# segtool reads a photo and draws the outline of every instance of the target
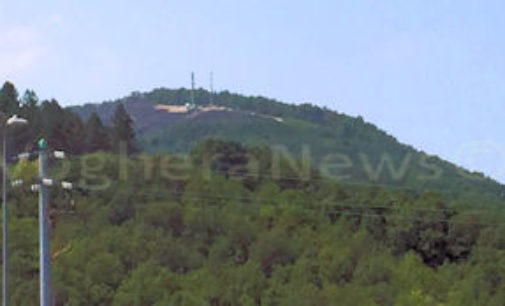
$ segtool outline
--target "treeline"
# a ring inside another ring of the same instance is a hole
[[[120,143],[124,143],[129,152],[134,152],[138,150],[132,120],[122,105],[118,104],[115,110],[111,126],[104,125],[97,113],[93,113],[85,123],[76,113],[61,107],[56,99],[44,100],[40,101],[35,92],[31,90],[27,90],[20,96],[14,85],[9,82],[5,82],[0,90],[0,111],[6,119],[14,114],[28,120],[29,124],[22,127],[14,127],[8,130],[9,150],[11,154],[32,149],[40,138],[44,137],[49,145],[53,148],[75,154],[88,153],[98,151],[117,151]]]

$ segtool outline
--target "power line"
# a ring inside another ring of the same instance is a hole
[[[340,181],[329,179],[320,178],[321,181],[334,183],[337,186],[342,185],[360,188],[366,188],[375,189],[380,188],[402,190],[411,192],[413,191],[418,193],[423,192],[436,191],[443,195],[445,192],[438,190],[424,190],[407,187],[383,185],[375,184],[359,183]],[[380,205],[364,205],[358,204],[329,201],[325,199],[317,199],[314,201],[324,201],[323,205],[335,205],[341,207],[347,207],[359,209],[376,209],[399,210],[398,206],[395,206],[395,202],[393,200],[390,204]],[[316,179],[313,179],[307,181],[303,181],[298,178],[293,177],[275,176],[264,174],[256,175],[258,174],[227,171],[211,170],[211,173],[214,173],[230,175],[239,175],[244,177],[263,178],[283,179],[304,182],[308,183]],[[473,214],[487,211],[484,209],[476,209],[466,210],[456,207],[449,207],[447,208],[407,208],[410,210],[421,212],[434,212],[453,213],[457,210],[458,213],[471,213]],[[251,201],[255,199],[262,201],[271,201],[271,199],[259,198],[257,196],[249,197],[229,197],[210,194],[199,193],[197,196],[203,196],[234,200],[243,201]],[[203,169],[205,167],[198,165],[192,165],[194,167]],[[306,202],[303,204],[313,204],[313,202]],[[411,196],[409,193],[405,196]],[[496,211],[498,209],[493,207]]]
[[[437,218],[428,218],[424,216],[420,217],[408,217],[390,214],[394,211],[401,211],[397,208],[389,206],[379,206],[375,205],[367,206],[355,206],[347,203],[343,204],[338,202],[328,202],[319,208],[297,207],[299,209],[312,212],[331,213],[343,215],[351,215],[369,217],[378,217],[390,219],[399,219],[415,221],[423,221],[460,224],[489,225],[496,225],[505,224],[504,222],[491,222],[456,220]],[[246,205],[263,204],[270,204],[278,202],[272,199],[258,198],[235,197],[190,193],[177,194],[164,192],[165,198],[169,198],[180,201],[184,199],[203,200],[207,203],[220,204],[227,200],[231,200],[247,202]],[[472,211],[473,215],[468,213],[468,211],[457,211],[451,208],[445,209],[434,209],[412,208],[406,208],[410,211],[419,212],[455,212],[455,215],[461,215],[467,217],[481,217],[484,215],[479,215],[477,210]],[[377,209],[386,210],[384,214],[374,213],[359,211],[350,212],[341,210],[344,209],[379,210]],[[300,204],[310,204],[313,202],[303,201]],[[342,209],[327,209],[331,207],[337,207]],[[161,195],[158,191],[156,195]]]
[[[494,223],[486,222],[471,221],[457,220],[453,220],[432,218],[420,217],[409,217],[394,215],[388,215],[375,213],[371,213],[359,211],[352,212],[348,211],[336,210],[323,210],[315,208],[303,208],[297,207],[297,209],[308,212],[318,212],[327,214],[332,213],[349,216],[377,217],[389,219],[405,220],[416,221],[424,221],[445,223],[460,224],[488,225],[498,225],[505,224],[505,222],[492,222]],[[202,200],[202,199],[214,204],[219,204],[223,202],[217,201],[220,199],[210,199],[206,197],[198,196],[188,196],[189,198],[197,200]],[[257,201],[255,203],[266,204],[270,204],[273,202]],[[180,197],[174,196],[173,199],[180,199]],[[218,207],[217,205],[215,206],[207,206],[210,207]]]

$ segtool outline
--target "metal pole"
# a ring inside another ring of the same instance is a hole
[[[191,75],[191,89],[190,96],[191,104],[193,105],[195,104],[194,93],[195,84],[194,77],[194,72],[192,72]]]
[[[213,73],[211,70],[210,75],[210,103],[212,106],[213,102],[214,95],[213,80]]]
[[[40,306],[51,306],[51,260],[49,250],[49,237],[50,223],[47,204],[47,199],[48,187],[42,183],[42,179],[46,177],[47,173],[46,170],[46,159],[47,157],[44,148],[41,148],[39,155],[39,174],[41,182],[40,181],[39,200],[39,222],[40,264]]]
[[[8,262],[7,241],[8,237],[7,232],[7,196],[6,198],[7,193],[6,189],[7,183],[6,184],[7,179],[6,144],[6,132],[7,126],[5,124],[3,134],[3,153],[2,186],[2,223],[3,221],[2,228],[3,232],[2,241],[2,260],[3,264],[2,277],[2,305],[5,306],[7,305],[7,282]]]

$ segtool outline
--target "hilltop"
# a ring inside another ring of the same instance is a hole
[[[191,90],[158,88],[145,93],[135,92],[128,96],[117,100],[70,107],[85,121],[93,112],[97,112],[105,124],[110,124],[111,117],[118,104],[123,104],[135,123],[138,139],[144,152],[157,153],[188,153],[194,144],[203,139],[214,138],[237,142],[249,147],[267,147],[276,149],[281,153],[309,159],[313,169],[322,170],[323,176],[349,183],[382,184],[389,186],[419,189],[434,189],[458,195],[489,195],[501,197],[504,189],[502,185],[480,173],[470,172],[451,163],[402,143],[373,124],[365,121],[361,116],[355,117],[306,103],[297,105],[257,96],[245,96],[228,92],[211,93],[202,89],[194,90],[194,105],[190,104]]]

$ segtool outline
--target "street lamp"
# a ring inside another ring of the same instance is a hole
[[[29,122],[25,119],[17,116],[18,115],[14,115],[8,119],[7,120],[6,122],[7,126],[19,125],[23,125],[28,123]]]
[[[3,222],[2,231],[3,235],[2,244],[2,258],[3,262],[2,279],[2,305],[5,306],[7,305],[7,275],[8,267],[7,263],[8,259],[7,246],[7,205],[6,201],[7,191],[6,193],[7,185],[7,129],[11,126],[24,125],[28,123],[26,119],[18,117],[16,114],[11,117],[3,120],[4,124],[3,137],[3,163],[2,176],[3,178],[2,183],[3,187],[2,194],[2,212]],[[5,118],[5,115],[2,114],[1,117]]]

